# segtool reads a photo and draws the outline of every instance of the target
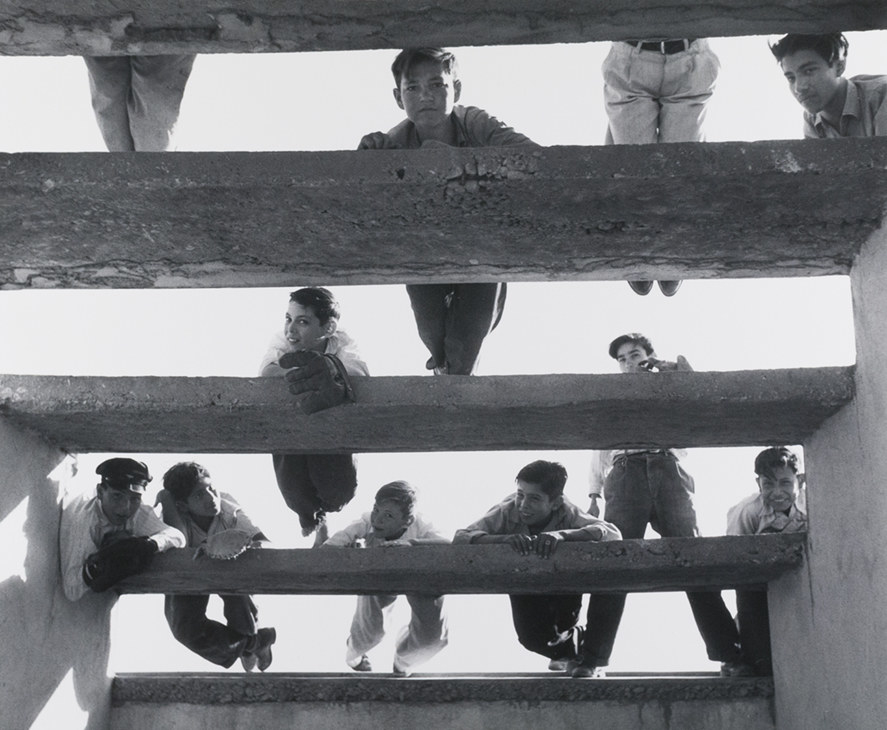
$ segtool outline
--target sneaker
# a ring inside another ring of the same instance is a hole
[[[628,283],[632,290],[639,295],[643,296],[648,294],[653,289],[653,281],[645,280],[630,280]]]
[[[740,661],[734,661],[730,662],[721,662],[720,675],[722,677],[751,677],[756,675],[753,667]]]
[[[606,675],[604,670],[600,667],[595,666],[583,663],[579,663],[571,670],[571,677],[576,678],[604,678]]]
[[[396,677],[400,677],[405,678],[411,676],[412,672],[407,669],[401,669],[395,661],[392,670],[392,674]]]
[[[353,670],[359,672],[372,672],[372,666],[370,661],[366,655],[362,655],[358,663],[354,665],[350,665]]]
[[[562,672],[566,671],[571,661],[567,659],[551,659],[548,666],[548,671],[558,672]]]
[[[669,297],[674,296],[682,285],[682,280],[666,280],[664,281],[659,281],[658,284],[661,291],[664,296]]]
[[[252,653],[256,656],[258,669],[263,672],[269,667],[272,661],[272,655],[271,646],[276,642],[276,630],[273,628],[260,628],[257,633],[257,640],[256,647]]]

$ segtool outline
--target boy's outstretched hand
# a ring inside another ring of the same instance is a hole
[[[397,149],[400,147],[394,143],[388,135],[381,132],[373,132],[362,137],[357,150],[376,149]]]
[[[297,351],[285,354],[279,358],[279,366],[287,370],[284,377],[290,391],[298,397],[297,402],[304,413],[309,414],[338,405],[347,400],[353,400],[353,392],[344,366],[338,358],[333,355],[319,353],[312,351]]]
[[[525,556],[535,553],[540,557],[548,559],[557,548],[557,545],[565,539],[559,533],[551,532],[534,535],[515,534],[510,535],[507,541],[515,551]]]

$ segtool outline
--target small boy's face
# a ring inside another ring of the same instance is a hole
[[[193,515],[205,517],[213,517],[219,514],[221,510],[221,501],[218,493],[211,484],[211,480],[206,478],[201,478],[198,483],[192,490],[188,496],[185,503],[189,512]]]
[[[640,344],[632,342],[626,342],[617,349],[616,358],[621,373],[649,372],[649,368],[644,366],[649,356]]]
[[[97,494],[103,511],[107,519],[114,525],[122,525],[135,515],[141,505],[142,495],[128,490],[119,490],[106,485],[98,485]]]
[[[561,504],[563,498],[560,494],[552,499],[539,485],[517,480],[516,504],[522,523],[530,527],[539,527],[544,525],[549,521],[552,511]]]
[[[800,50],[784,57],[780,64],[790,87],[792,93],[805,110],[811,114],[815,114],[824,110],[841,87],[841,77],[845,64],[842,59],[830,64],[816,52],[811,50]]]
[[[319,319],[310,306],[307,307],[290,300],[285,317],[284,335],[295,350],[309,350],[321,353],[325,351],[328,337],[336,330],[335,320],[331,318],[326,324],[321,324]]]
[[[412,521],[411,517],[406,516],[402,507],[397,503],[391,500],[384,500],[375,502],[371,515],[371,522],[374,536],[381,539],[390,539],[398,537],[402,534]]]
[[[789,466],[778,466],[773,469],[771,474],[757,476],[757,481],[764,503],[775,511],[784,511],[790,509],[798,497],[800,485],[798,476]]]
[[[417,126],[435,127],[447,120],[460,96],[461,83],[449,73],[445,72],[440,64],[432,61],[421,61],[408,70],[402,77],[399,88],[394,89],[394,95],[399,107],[405,111],[408,118]]]

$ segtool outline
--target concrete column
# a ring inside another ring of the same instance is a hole
[[[58,449],[0,419],[0,646],[4,647],[0,669],[0,723],[5,728],[58,727],[102,730],[108,726],[110,682],[107,672],[110,607],[114,598],[90,594],[75,604],[66,599],[61,588],[58,551],[60,496],[71,461]]]
[[[810,518],[808,567],[771,584],[771,620],[773,637],[777,722],[780,730],[832,730],[839,727],[866,730],[882,729],[887,712],[887,489],[887,231],[882,229],[865,244],[851,272],[857,347],[856,399],[827,421],[806,446]]]

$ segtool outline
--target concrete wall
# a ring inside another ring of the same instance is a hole
[[[0,419],[0,567],[0,645],[4,651],[0,663],[0,725],[6,730],[18,730],[33,727],[98,730],[107,727],[110,680],[107,675],[109,614],[111,599],[93,594],[74,605],[65,598],[60,585],[58,552],[59,496],[65,480],[58,475],[70,470],[71,463],[60,451]]]
[[[887,231],[882,230],[865,245],[851,275],[854,303],[857,346],[856,400],[826,422],[806,447],[810,510],[809,559],[807,570],[790,574],[771,586],[771,618],[775,660],[777,719],[780,730],[832,730],[839,727],[867,730],[883,729],[887,716],[887,564],[887,308]]]

